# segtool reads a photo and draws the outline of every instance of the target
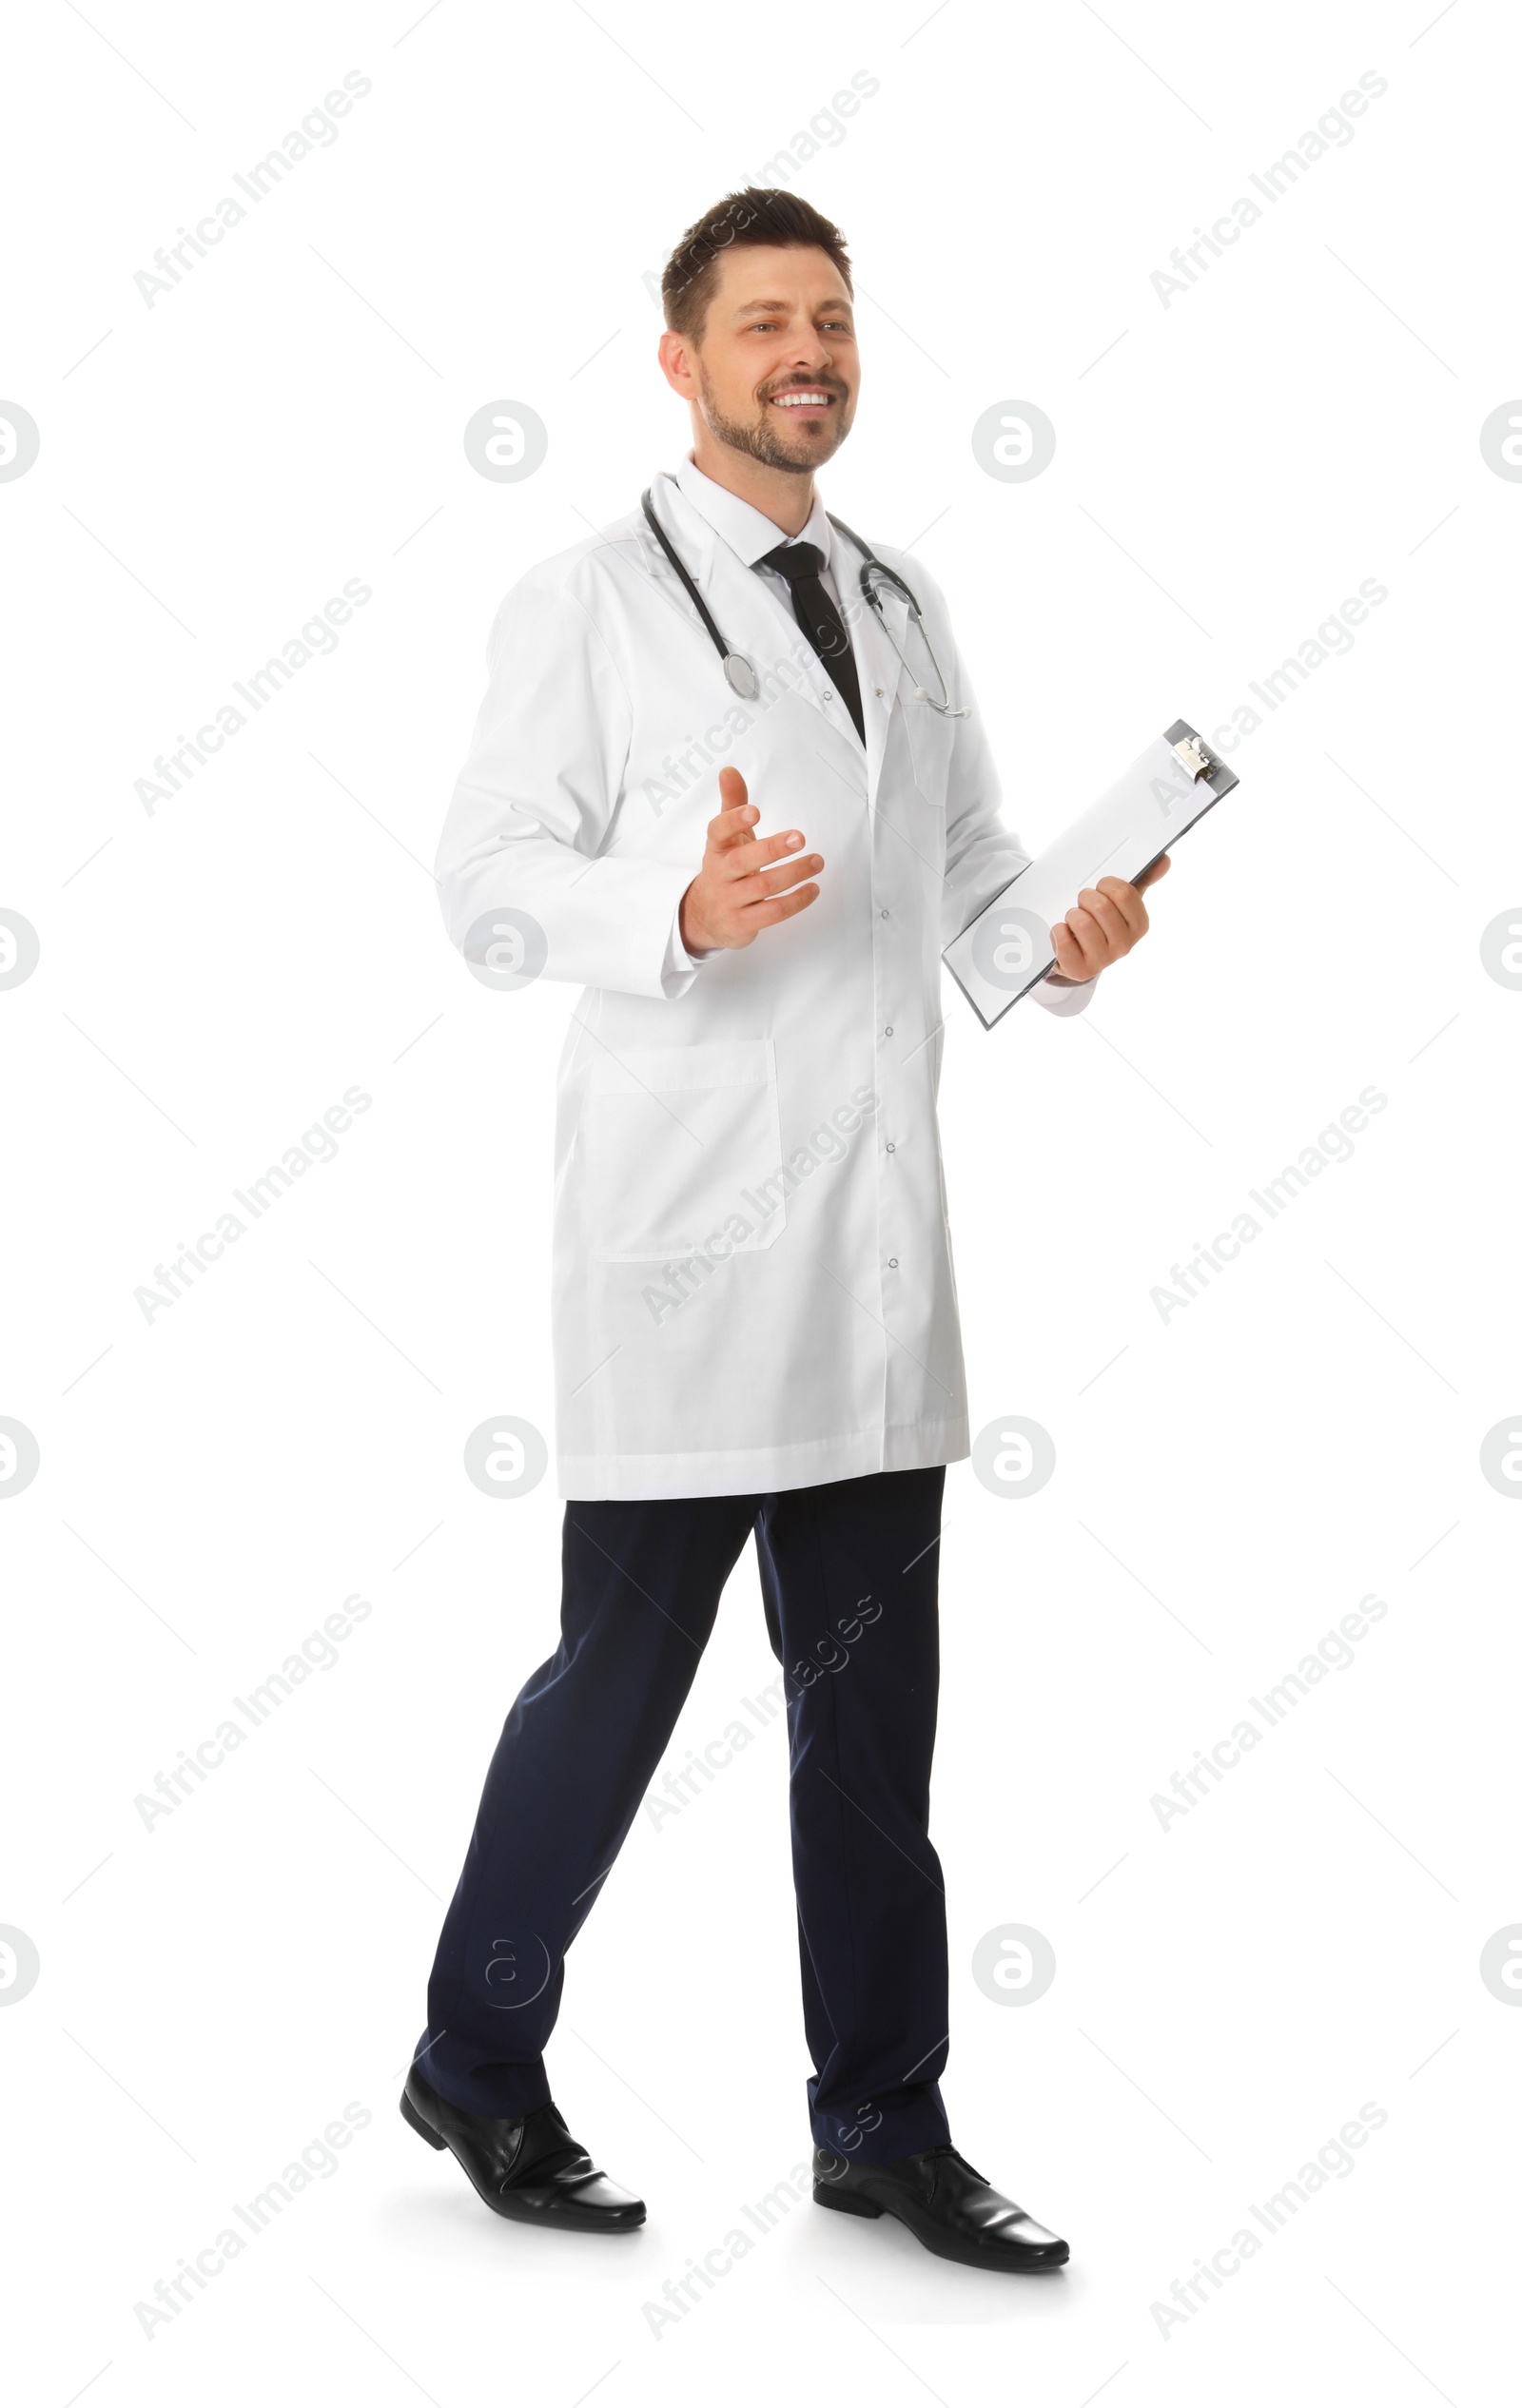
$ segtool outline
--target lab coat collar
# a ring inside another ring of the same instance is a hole
[[[703,474],[690,454],[684,456],[675,473],[676,482],[687,498],[746,565],[752,568],[779,545],[791,541],[814,543],[839,587],[834,553],[834,534],[816,485],[811,514],[796,537],[790,537],[754,507]]]

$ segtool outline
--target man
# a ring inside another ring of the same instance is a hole
[[[849,261],[839,230],[792,194],[746,189],[690,228],[665,270],[661,368],[690,409],[693,449],[639,510],[524,575],[493,627],[490,687],[447,818],[437,870],[448,931],[469,959],[583,983],[560,1063],[553,1292],[563,1544],[562,1640],[509,1713],[439,1943],[402,2113],[504,2216],[581,2230],[630,2230],[646,2210],[595,2168],[552,2103],[541,2055],[561,1998],[564,1953],[608,1874],[680,1712],[731,1569],[753,1531],[769,1633],[789,1695],[791,1830],[818,2204],[860,2216],[896,2215],[937,2255],[1009,2272],[1060,2265],[1068,2248],[985,2182],[953,2146],[938,2084],[948,2046],[946,1936],[940,1867],[927,1832],[937,1690],[937,1549],[945,1465],[968,1455],[967,1411],[936,1126],[942,950],[1028,859],[1000,822],[994,768],[933,580],[907,553],[879,555],[914,592],[924,625],[888,583],[880,614],[861,602],[862,547],[828,519],[813,478],[850,430],[860,383]],[[1053,929],[1058,969],[1036,999],[1069,1015],[1148,926],[1140,890],[1105,877]]]

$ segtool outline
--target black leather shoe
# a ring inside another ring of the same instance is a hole
[[[546,2226],[595,2232],[620,2232],[635,2229],[646,2221],[646,2204],[622,2190],[598,2169],[571,2134],[557,2108],[551,2102],[520,2117],[489,2118],[457,2107],[439,2095],[415,2062],[400,2098],[400,2111],[406,2123],[436,2149],[450,2148],[485,2204],[501,2216]]]
[[[1068,2243],[1039,2224],[986,2183],[948,2143],[882,2165],[858,2165],[822,2146],[813,2150],[813,2203],[849,2214],[875,2218],[886,2212],[899,2219],[932,2254],[963,2264],[1007,2272],[1041,2272],[1062,2266],[1069,2257]]]

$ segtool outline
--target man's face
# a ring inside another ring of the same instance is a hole
[[[714,438],[774,468],[809,475],[833,456],[852,423],[860,375],[851,301],[828,254],[813,246],[737,248],[722,260],[698,346],[668,332],[661,354],[673,382],[696,402]]]

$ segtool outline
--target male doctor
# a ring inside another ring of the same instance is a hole
[[[663,275],[662,372],[690,409],[693,450],[637,510],[522,575],[492,630],[489,688],[448,813],[436,869],[449,936],[469,957],[581,985],[559,1066],[552,1311],[563,1537],[560,1645],[527,1681],[506,1719],[439,1946],[402,2114],[504,2216],[569,2231],[628,2231],[646,2209],[595,2166],[553,2103],[541,2053],[557,2016],[566,1952],[608,1875],[684,1703],[730,1572],[753,1533],[770,1641],[784,1668],[814,2202],[858,2217],[895,2216],[938,2256],[995,2271],[1051,2269],[1068,2247],[991,2185],[954,2147],[939,2088],[948,2039],[946,1902],[927,1823],[938,1680],[937,1559],[945,1466],[969,1454],[967,1407],[937,1130],[942,949],[1028,860],[1000,819],[998,780],[936,582],[914,557],[882,549],[919,600],[924,629],[888,588],[882,619],[860,602],[861,552],[829,518],[813,479],[851,428],[861,378],[848,256],[838,229],[792,193],[749,188],[721,202],[683,236]],[[1034,992],[1044,1008],[1071,1016],[1148,927],[1140,889],[1106,876],[1052,930],[1059,971]]]

